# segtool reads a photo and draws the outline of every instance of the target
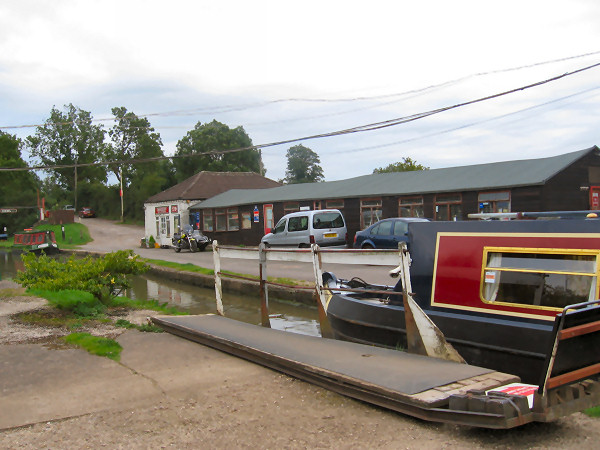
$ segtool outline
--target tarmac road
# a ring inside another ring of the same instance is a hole
[[[185,264],[189,263],[210,269],[214,268],[213,256],[210,250],[194,253],[184,250],[176,254],[173,249],[149,249],[140,247],[140,242],[144,235],[144,230],[141,226],[117,224],[113,221],[99,218],[91,218],[85,219],[77,218],[80,222],[87,226],[93,241],[81,247],[85,251],[105,253],[123,249],[131,249],[144,258],[157,259]],[[389,277],[388,272],[394,266],[376,266],[332,264],[323,267],[323,270],[335,273],[338,278],[348,279],[357,276],[368,282],[380,284],[395,284],[395,280]],[[287,262],[269,263],[268,270],[268,275],[272,277],[287,278],[310,281],[314,280],[312,265],[307,263]],[[222,269],[242,274],[259,275],[259,265],[247,260],[229,258],[222,261]],[[60,237],[58,243],[60,247]]]

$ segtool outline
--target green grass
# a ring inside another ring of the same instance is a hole
[[[583,412],[587,415],[591,417],[600,417],[600,406],[596,406],[585,410]]]
[[[54,232],[57,243],[60,248],[70,249],[88,243],[92,241],[88,229],[84,224],[78,223],[64,224],[65,232],[65,239],[62,238],[62,225],[42,225],[35,228],[37,230],[43,231],[50,230]]]
[[[153,324],[146,324],[140,325],[134,324],[124,319],[119,319],[115,322],[115,326],[120,327],[127,329],[136,329],[143,332],[150,332],[161,333],[165,330]]]
[[[94,336],[88,333],[71,333],[63,338],[67,343],[75,345],[84,349],[93,355],[104,356],[116,361],[120,361],[120,355],[122,348],[119,343],[112,339]]]

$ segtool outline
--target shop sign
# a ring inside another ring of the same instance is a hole
[[[178,205],[171,205],[171,213],[178,213]]]
[[[158,207],[155,207],[155,213],[156,215],[167,214],[169,213],[169,207],[167,206],[162,206]]]

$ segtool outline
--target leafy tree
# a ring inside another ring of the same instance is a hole
[[[37,127],[35,135],[27,137],[27,143],[33,156],[38,158],[45,165],[53,166],[58,165],[78,165],[96,162],[102,158],[104,147],[104,131],[101,125],[92,125],[92,114],[70,104],[65,106],[64,113],[54,107],[44,125]],[[66,191],[73,192],[76,204],[77,194],[76,188],[82,183],[102,182],[106,180],[106,168],[102,166],[82,166],[74,168],[59,168],[49,169],[58,185]]]
[[[422,165],[413,160],[409,157],[403,157],[402,161],[390,164],[388,166],[374,169],[373,173],[375,174],[382,173],[399,172],[414,171],[429,170],[429,168]]]
[[[184,157],[175,158],[173,163],[176,169],[177,182],[180,182],[200,171],[245,172],[264,173],[260,151],[255,149],[251,149],[228,153],[209,153],[251,147],[253,142],[241,126],[231,129],[226,125],[214,120],[212,122],[203,124],[199,121],[193,129],[177,142],[176,156],[189,155],[203,155],[188,158]]]
[[[287,160],[287,165],[286,176],[283,181],[288,184],[293,184],[319,182],[324,180],[323,170],[320,165],[320,160],[318,155],[310,149],[302,145],[297,145],[288,149],[286,154]]]
[[[6,226],[8,233],[11,233],[22,228],[30,226],[38,219],[39,213],[37,209],[37,189],[40,183],[39,179],[31,171],[0,171],[0,207],[10,207],[19,206],[28,208],[20,208],[17,213],[0,214],[0,233]],[[0,131],[0,168],[24,168],[28,166],[21,156],[21,140],[14,136]]]
[[[151,158],[164,156],[160,135],[154,129],[146,118],[141,118],[130,112],[124,107],[112,108],[116,123],[108,132],[112,142],[106,147],[105,154],[106,160],[117,160],[122,161]],[[134,220],[143,219],[143,210],[141,206],[148,197],[161,191],[167,187],[170,180],[171,163],[167,160],[132,164],[112,165],[111,169],[120,183],[122,172],[124,192],[124,215]]]

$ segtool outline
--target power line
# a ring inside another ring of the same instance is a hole
[[[547,84],[600,66],[599,62],[598,63],[540,81],[491,95],[445,107],[388,120],[361,125],[355,127],[297,138],[227,150],[215,150],[187,155],[177,155],[140,159],[132,159],[125,161],[111,161],[88,163],[56,165],[50,166],[38,166],[23,168],[0,168],[0,171],[44,170],[96,166],[142,163],[176,158],[223,154],[260,149],[302,141],[370,131],[396,126],[462,107],[486,101]]]
[[[600,50],[572,56],[508,68],[475,73],[437,84],[432,85],[399,93],[385,94],[370,96],[357,96],[353,97],[336,99],[318,98],[297,98],[293,97],[280,99],[242,104],[225,105],[214,107],[177,110],[136,115],[136,118],[180,116],[186,116],[200,114],[207,114],[222,113],[238,111],[280,103],[293,102],[324,103],[341,103],[372,100],[376,100],[399,97],[411,94],[419,94],[434,89],[459,83],[467,79],[494,74],[511,72],[550,64],[592,56],[600,54]],[[43,127],[46,124],[23,124],[25,125],[4,126],[0,126],[0,130],[5,129],[17,129]],[[114,117],[106,118],[92,119],[91,122],[100,122],[115,121]],[[61,125],[67,125],[77,123],[77,121],[68,121],[59,123]],[[131,127],[134,128],[155,128],[155,126],[149,126],[147,127]],[[180,128],[174,127],[162,126],[159,128]]]

